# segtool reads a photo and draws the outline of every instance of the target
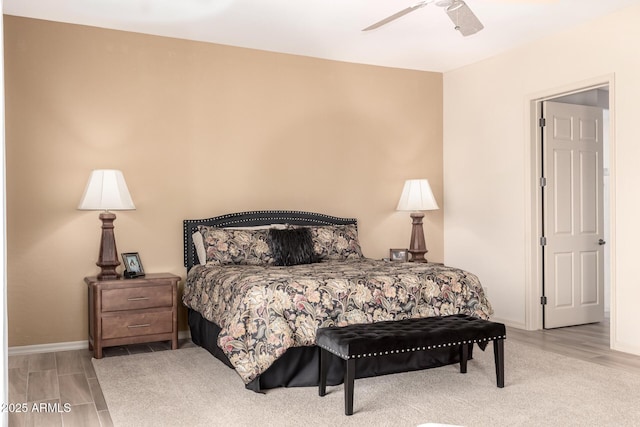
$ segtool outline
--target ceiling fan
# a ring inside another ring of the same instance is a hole
[[[453,22],[456,30],[460,31],[463,36],[468,36],[476,33],[484,28],[483,24],[479,20],[463,0],[441,0],[435,2],[436,6],[442,7]],[[383,19],[361,30],[366,31],[376,29],[401,17],[434,2],[436,0],[424,0],[417,3]]]

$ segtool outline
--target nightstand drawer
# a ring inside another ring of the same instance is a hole
[[[171,307],[173,304],[173,288],[171,284],[165,284],[167,285],[145,286],[117,289],[106,289],[102,290],[102,312],[131,310],[160,307]]]
[[[108,339],[157,334],[170,333],[173,331],[173,326],[172,311],[159,312],[136,314],[126,314],[111,316],[105,316],[102,320],[102,339]]]

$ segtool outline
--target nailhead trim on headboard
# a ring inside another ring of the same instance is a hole
[[[191,237],[199,225],[222,227],[247,227],[259,225],[276,224],[311,225],[340,225],[353,224],[357,226],[357,220],[354,218],[342,218],[324,214],[301,211],[275,210],[261,210],[257,211],[249,211],[222,215],[205,219],[189,219],[183,221],[183,234],[184,266],[189,270],[195,263],[196,258],[195,249]]]

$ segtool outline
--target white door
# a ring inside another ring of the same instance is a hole
[[[604,316],[604,245],[603,196],[603,149],[602,108],[550,102],[543,102],[544,125],[543,132],[543,202],[544,236],[542,240],[544,269],[544,329],[603,321]]]

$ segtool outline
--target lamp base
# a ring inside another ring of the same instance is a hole
[[[96,265],[100,267],[101,271],[97,276],[97,280],[112,280],[120,278],[120,274],[117,273],[116,268],[121,264],[118,260],[115,239],[113,222],[115,221],[116,215],[110,212],[102,212],[99,217],[102,222],[102,231],[99,256]]]
[[[410,250],[408,251],[411,255],[410,262],[418,262],[427,263],[428,261],[425,257],[426,253],[428,252],[427,250],[421,251],[414,251]]]
[[[422,220],[424,216],[424,212],[414,212],[410,214],[413,221],[412,224],[412,229],[410,247],[408,251],[411,255],[410,262],[428,262],[424,255],[428,252],[426,247],[423,229],[423,225]]]

